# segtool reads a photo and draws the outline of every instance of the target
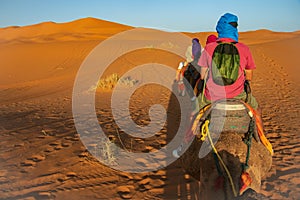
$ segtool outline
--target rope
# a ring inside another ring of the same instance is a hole
[[[211,146],[214,152],[224,168],[229,179],[232,190],[234,194],[234,197],[237,197],[237,192],[234,185],[233,180],[229,171],[222,159],[214,145],[212,141],[212,139],[210,135],[208,124],[209,124],[209,120],[206,120],[204,124],[202,125],[206,128],[201,129],[204,130],[206,131],[204,132],[206,132]]]
[[[248,161],[249,163],[251,145],[255,127],[255,122],[254,117],[251,117],[251,121],[250,121],[248,130],[243,140],[246,145],[247,145],[247,149],[246,160],[244,164],[242,164],[242,173],[240,177],[241,178],[240,187],[239,193],[241,194],[251,185],[252,181],[252,180],[249,173],[248,174],[247,169],[249,168]]]
[[[252,112],[254,117],[255,123],[256,121],[257,132],[260,139],[260,140],[265,147],[267,148],[271,155],[272,157],[274,153],[273,150],[272,145],[269,141],[264,134],[263,128],[258,115],[259,115],[249,104],[245,103],[244,104],[248,110]]]
[[[247,171],[245,170],[249,168],[248,161],[249,163],[250,154],[250,150],[252,142],[253,134],[254,132],[255,122],[253,118],[252,117],[249,125],[248,133],[247,131],[246,136],[243,141],[244,141],[244,142],[247,146],[247,152],[245,164],[243,166],[243,171]]]
[[[222,175],[221,167],[218,161],[218,157],[217,157],[216,153],[213,153],[214,158],[215,160],[216,166],[219,176],[223,176]]]
[[[206,111],[210,109],[211,108],[211,104],[210,104],[206,106],[199,111],[198,112],[198,113],[194,115],[191,121],[192,121],[192,123],[188,130],[185,134],[185,139],[184,139],[186,143],[190,142],[191,139],[196,135],[198,139],[199,134],[198,133],[198,128],[199,124],[203,121],[205,121],[201,118],[205,116]]]
[[[206,120],[202,126],[201,131],[201,136],[200,140],[203,141],[204,141],[206,137],[208,134],[209,129],[208,131],[209,120]]]
[[[209,70],[207,69],[204,75],[204,78],[203,89],[201,97],[201,105],[203,103],[205,90],[207,78],[206,76]]]

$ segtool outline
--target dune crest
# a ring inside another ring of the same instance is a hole
[[[48,22],[44,22],[37,24],[20,27],[14,27],[0,28],[0,43],[16,41],[23,42],[42,42],[65,41],[76,41],[96,39],[104,39],[111,35],[115,34],[121,31],[127,30],[132,28],[132,27],[111,22],[90,17],[76,20],[70,22],[62,23]]]

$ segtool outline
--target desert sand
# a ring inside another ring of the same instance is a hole
[[[77,71],[85,58],[96,45],[111,36],[122,31],[133,29],[132,27],[91,18],[86,18],[67,23],[57,23],[49,22],[23,27],[9,27],[0,29],[0,132],[0,199],[152,199],[198,199],[199,183],[183,171],[179,161],[176,161],[167,167],[157,171],[137,174],[117,171],[102,164],[90,154],[82,143],[74,125],[72,113],[72,90]],[[298,78],[300,61],[299,60],[300,32],[274,32],[265,30],[240,33],[240,41],[249,45],[258,68],[254,71],[253,92],[262,108],[266,136],[273,145],[274,153],[272,167],[262,182],[261,193],[269,199],[300,199],[300,154],[299,115],[300,111],[299,98],[300,83]],[[166,88],[155,85],[147,85],[135,92],[130,101],[130,110],[134,121],[141,125],[149,124],[148,108],[153,104],[159,103],[168,110],[167,123],[161,131],[150,138],[133,140],[121,131],[119,136],[125,146],[139,152],[155,151],[165,145],[177,130],[177,122],[180,115],[177,102]],[[106,76],[113,73],[122,74],[140,64],[148,62],[163,63],[176,69],[182,58],[162,51],[142,50],[129,53],[115,61],[106,72]],[[96,91],[96,108],[99,124],[106,130],[108,135],[116,136],[116,125],[113,121],[110,106],[111,91]],[[198,37],[203,46],[209,33],[184,33],[191,37]]]

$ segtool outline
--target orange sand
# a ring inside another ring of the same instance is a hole
[[[0,104],[1,108],[0,131],[0,199],[119,199],[123,198],[142,199],[195,199],[199,187],[198,183],[183,172],[177,161],[166,168],[155,172],[139,174],[132,174],[115,171],[101,164],[88,153],[81,142],[74,126],[71,107],[72,89],[76,73],[84,59],[95,46],[108,37],[122,31],[131,29],[131,27],[91,18],[87,18],[60,24],[49,22],[23,27],[0,28]],[[270,199],[300,199],[300,178],[299,93],[300,83],[298,79],[300,62],[299,56],[300,32],[286,33],[273,32],[265,30],[240,33],[240,41],[250,46],[258,69],[254,72],[253,91],[263,110],[263,119],[267,135],[274,148],[273,166],[268,176],[263,182],[261,192]],[[144,91],[138,90],[131,103],[134,120],[139,124],[148,120],[147,112],[143,108],[158,102],[169,108],[176,106],[176,102],[169,102],[170,91],[154,86],[147,86]],[[120,58],[113,64],[107,74],[125,72],[136,65],[148,61],[163,63],[176,68],[180,58],[159,51],[154,57],[149,51],[137,51]],[[99,120],[111,132],[115,131],[114,126],[109,123],[111,115],[108,105],[110,93],[98,94],[97,112],[101,113]],[[142,150],[151,150],[164,145],[173,127],[167,126],[158,137],[143,141]],[[185,33],[192,37],[199,36],[201,44],[205,44],[206,36],[210,33]],[[176,118],[177,114],[171,110],[171,120]],[[126,141],[126,135],[121,136]],[[148,100],[143,102],[140,98]],[[171,121],[167,123],[177,124]]]

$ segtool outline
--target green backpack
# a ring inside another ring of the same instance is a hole
[[[214,51],[212,58],[212,77],[214,82],[218,85],[226,86],[228,85],[232,85],[237,79],[239,74],[240,60],[240,56],[237,48],[235,45],[236,42],[230,43],[224,43],[220,42],[217,46]]]

